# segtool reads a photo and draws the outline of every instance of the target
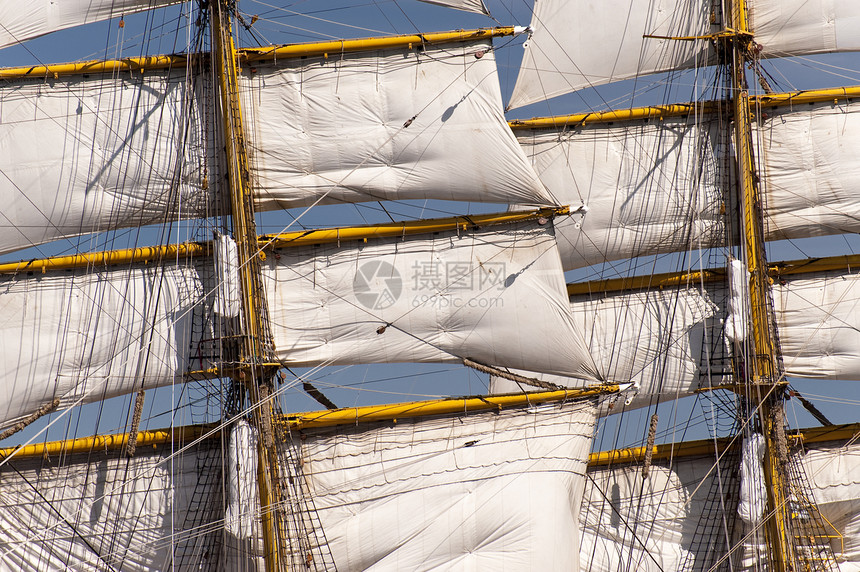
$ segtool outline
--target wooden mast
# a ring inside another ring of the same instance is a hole
[[[274,348],[268,322],[260,265],[260,252],[257,242],[253,200],[250,190],[250,180],[247,154],[238,89],[236,52],[230,17],[232,2],[228,0],[218,0],[210,9],[215,67],[219,80],[220,101],[223,118],[223,131],[227,160],[233,237],[237,245],[242,304],[241,308],[238,353],[233,370],[234,379],[244,385],[249,397],[254,423],[260,435],[258,447],[258,478],[266,571],[275,572],[285,569],[286,560],[281,545],[281,516],[276,439],[273,424],[273,409],[271,397],[274,377],[280,365],[275,362]]]
[[[777,572],[795,570],[796,556],[787,519],[787,473],[788,453],[784,425],[784,395],[786,384],[779,357],[770,296],[770,283],[765,256],[761,196],[756,173],[749,94],[746,81],[746,67],[752,44],[752,35],[748,27],[748,14],[745,0],[733,0],[728,3],[728,18],[729,44],[724,56],[730,59],[730,73],[739,196],[739,203],[742,210],[741,233],[742,252],[749,273],[750,313],[752,325],[752,356],[746,360],[739,382],[746,385],[751,404],[756,406],[760,428],[765,440],[764,476],[767,490],[767,502],[764,518],[766,539],[769,548],[771,569]]]

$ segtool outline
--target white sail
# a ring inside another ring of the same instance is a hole
[[[476,230],[439,232],[432,236],[421,235],[338,244],[276,250],[263,270],[269,308],[269,317],[279,358],[289,365],[397,362],[457,362],[466,357],[485,364],[559,373],[593,379],[595,371],[581,336],[569,314],[562,273],[551,225],[533,221]]]
[[[251,168],[258,210],[271,210],[317,202],[350,202],[383,199],[432,199],[549,205],[557,201],[545,190],[504,121],[493,53],[488,42],[433,46],[421,51],[404,49],[368,54],[348,54],[326,62],[292,59],[246,67],[242,82],[252,151]],[[215,127],[203,108],[208,81],[201,74],[188,81],[183,70],[110,76],[72,75],[49,81],[23,80],[3,90],[0,100],[0,203],[12,206],[0,212],[0,253],[87,233],[212,215],[220,185],[212,133]]]
[[[762,119],[754,125],[760,142],[759,153],[764,162],[763,185],[765,211],[765,226],[768,240],[774,240],[860,232],[860,162],[855,151],[860,145],[860,101],[848,101],[837,98],[831,101],[809,105],[761,109]]]
[[[62,0],[22,2],[18,0],[0,0],[0,48],[5,48],[48,33],[72,27],[178,3],[181,0]]]
[[[857,27],[860,22],[860,4],[853,0],[755,0],[750,6],[750,27],[754,34],[755,42],[761,46],[763,57],[782,57],[792,55],[810,54],[839,51],[851,51],[860,49],[860,32]]]
[[[175,219],[181,207],[185,216],[205,216],[213,200],[207,182],[208,172],[203,113],[194,90],[205,88],[202,81],[192,88],[186,79],[185,70],[170,72],[148,71],[144,74],[120,74],[116,76],[64,76],[55,80],[25,80],[4,86],[0,100],[0,204],[6,205],[0,213],[0,254],[65,237]]]
[[[588,87],[646,74],[706,65],[712,57],[708,40],[678,41],[666,37],[702,36],[718,30],[710,22],[712,3],[708,0],[614,0],[599,2],[575,3],[564,0],[536,0],[531,25],[532,35],[526,46],[519,74],[508,107],[515,108]],[[660,38],[646,38],[645,35],[664,36]]]
[[[578,569],[578,516],[594,419],[594,406],[582,402],[424,419],[398,419],[396,424],[364,425],[302,431],[302,436],[295,435],[294,443],[300,452],[300,463],[292,463],[313,499],[326,542],[338,570],[408,570],[429,569],[570,571]]]
[[[709,293],[692,288],[668,288],[645,292],[571,297],[571,310],[578,330],[585,339],[601,380],[613,383],[633,384],[622,392],[621,403],[628,408],[639,407],[691,394],[710,373],[711,383],[718,383],[721,376],[728,372],[718,367],[720,359],[726,359],[721,331],[725,310],[725,294],[719,289]],[[496,377],[491,377],[491,393],[511,393],[523,390],[515,382]],[[583,387],[584,381],[549,375],[539,375],[540,379],[563,386]],[[601,410],[601,414],[619,411],[620,405],[608,410]]]
[[[664,288],[652,291],[571,297],[571,310],[593,358],[599,379],[617,383],[634,383],[623,395],[629,407],[639,407],[692,394],[706,381],[719,386],[721,376],[731,377],[731,368],[722,339],[727,310],[727,295],[723,285],[708,285],[707,291],[699,288]],[[785,277],[773,285],[774,309],[781,351],[787,376],[812,379],[853,380],[860,378],[860,276],[843,270]],[[515,382],[493,377],[491,388],[492,393],[520,392]],[[583,387],[583,380],[540,374],[541,379],[564,386]],[[725,368],[718,366],[719,360],[724,360]]]
[[[203,286],[196,270],[174,266],[121,269],[103,273],[79,274],[57,272],[41,276],[4,278],[0,283],[0,366],[0,427],[6,427],[48,406],[56,399],[61,408],[79,402],[90,402],[179,381],[190,366],[189,356],[193,342],[192,329],[195,316],[202,314]]]
[[[562,203],[588,210],[557,222],[560,252],[566,270],[624,258],[722,245],[725,241],[723,189],[727,179],[724,154],[719,143],[718,122],[705,118],[668,118],[663,121],[646,120],[587,125],[571,129],[519,131],[518,138],[547,188]],[[860,165],[854,151],[860,144],[860,103],[833,101],[794,107],[762,108],[762,120],[755,124],[760,151],[766,238],[772,240],[860,232]]]
[[[504,203],[555,204],[524,157],[504,120],[494,54],[488,41],[480,41],[384,50],[370,53],[340,54],[257,63],[245,68],[240,80],[249,135],[252,175],[258,187],[257,207],[263,210],[328,203],[429,198]]]
[[[704,479],[710,467],[709,459],[695,463],[677,460],[670,469],[658,463],[650,466],[648,479],[643,479],[641,465],[589,469],[580,518],[582,537],[580,560],[582,572],[615,572],[619,570],[666,571],[700,570],[708,567],[695,566],[695,558],[703,548],[695,543],[710,543],[711,539],[696,535],[697,517],[703,513],[706,495],[710,490],[710,482]]]
[[[836,379],[855,380],[860,379],[860,302],[860,275],[843,272],[829,272],[794,278],[774,285],[773,295],[780,344],[787,375],[815,379]]]
[[[717,469],[713,458],[678,458],[670,466],[660,461],[650,467],[648,479],[643,479],[640,465],[621,467],[601,467],[589,469],[580,519],[583,533],[581,553],[581,572],[613,572],[628,568],[624,563],[635,563],[635,569],[648,571],[669,570],[681,571],[709,569],[725,556],[725,540],[715,540],[712,535],[725,539],[727,532],[741,545],[730,558],[736,570],[757,570],[766,549],[750,536],[745,543],[737,540],[752,532],[750,528],[732,532],[730,512],[737,506],[739,482],[732,477],[727,463]],[[824,532],[835,536],[837,531],[842,534],[841,542],[834,537],[834,554],[839,564],[839,570],[860,570],[860,482],[857,477],[860,466],[860,448],[855,444],[830,443],[806,445],[807,452],[798,459],[799,473],[807,476],[813,498],[821,513],[834,528],[827,527]],[[722,499],[713,496],[716,479],[721,479]],[[814,509],[804,508],[797,513],[803,518],[803,512]],[[728,532],[723,526],[723,517],[727,518]]]
[[[723,173],[720,164],[717,124],[694,122],[693,118],[670,118],[663,122],[639,121],[619,125],[594,124],[568,130],[521,131],[518,137],[545,185],[561,202],[575,208],[584,206],[587,211],[558,221],[557,228],[560,252],[566,270],[614,260],[683,249],[708,247],[722,242],[724,232],[720,208],[723,198]]]
[[[509,108],[515,108],[588,87],[655,73],[701,67],[715,63],[713,44],[706,36],[720,31],[722,26],[710,0],[614,0],[606,2],[580,4],[561,0],[536,0],[531,26],[533,34],[527,45]],[[763,46],[762,57],[781,57],[860,49],[860,8],[854,0],[753,0],[748,3],[754,41]]]
[[[214,527],[222,524],[223,511],[220,499],[222,452],[217,441],[211,441],[184,453],[171,456],[171,446],[140,449],[134,458],[97,450],[75,455],[64,454],[60,463],[57,457],[14,457],[0,468],[3,485],[0,489],[0,569],[27,572],[43,572],[47,570],[121,570],[129,572],[176,569],[181,570],[211,569],[226,559],[224,549],[217,551],[223,534]]]

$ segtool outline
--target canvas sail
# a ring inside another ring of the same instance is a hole
[[[304,493],[311,496],[329,550],[338,570],[492,569],[571,570],[578,569],[578,517],[594,420],[594,407],[589,401],[422,419],[399,419],[395,426],[390,423],[305,430],[293,440],[301,462],[289,466],[307,487]],[[297,553],[295,565],[306,560]]]
[[[640,466],[590,467],[580,519],[583,532],[581,552],[581,572],[606,572],[631,569],[644,570],[702,570],[720,564],[738,570],[757,570],[766,550],[750,527],[731,523],[738,501],[738,481],[731,475],[740,458],[729,455],[717,464],[713,458],[677,458],[670,464],[658,462],[649,469],[649,478],[643,479]],[[833,536],[834,553],[840,570],[854,570],[860,567],[860,484],[856,479],[860,450],[857,445],[832,442],[809,445],[793,459],[799,473],[806,475],[812,496],[822,516],[831,524],[825,532]],[[723,539],[714,544],[711,534],[724,538],[727,533],[738,544],[734,552],[727,556]],[[714,495],[719,487],[726,491],[721,499]]]
[[[0,346],[0,369],[3,373],[0,385],[0,427],[5,428],[47,407],[56,399],[59,407],[105,399],[139,390],[175,383],[192,367],[192,355],[204,358],[196,360],[197,370],[211,366],[212,353],[200,354],[202,338],[211,339],[212,325],[204,332],[203,316],[210,312],[204,300],[206,288],[196,267],[169,266],[142,266],[97,273],[56,272],[38,276],[7,277],[0,280],[0,335],[4,341]]]
[[[573,210],[585,206],[585,210],[557,222],[560,252],[566,270],[625,258],[714,247],[725,243],[724,210],[727,206],[724,191],[729,175],[726,171],[725,143],[719,138],[720,122],[709,113],[700,117],[694,112],[690,117],[589,124],[562,129],[518,131],[518,138],[550,192]],[[853,151],[860,143],[860,103],[846,99],[799,106],[763,107],[755,128],[763,177],[764,226],[767,240],[792,239],[860,231],[860,203],[857,199],[860,166]]]
[[[245,66],[240,84],[245,103],[257,210],[272,210],[314,204],[381,200],[432,199],[549,205],[558,202],[546,191],[505,123],[493,52],[488,41],[341,55],[336,58],[282,59]],[[13,206],[0,212],[0,253],[83,234],[214,215],[222,192],[220,146],[215,143],[216,126],[207,111],[208,76],[193,66],[169,71],[147,70],[143,73],[63,75],[52,81],[26,79],[11,83],[0,97],[0,201]]]
[[[234,545],[232,551],[223,545],[222,467],[222,452],[219,440],[210,440],[175,455],[170,444],[147,448],[130,458],[118,451],[94,450],[45,459],[42,455],[7,459],[0,468],[3,485],[0,489],[0,565],[5,569],[32,572],[67,569],[94,571],[119,570],[134,572],[171,569],[192,570],[216,568],[223,563],[238,563],[240,555]]]
[[[457,362],[466,357],[488,365],[522,368],[526,362],[536,369],[593,379],[592,360],[569,314],[556,244],[550,223],[538,220],[466,231],[456,230],[404,238],[375,239],[347,248],[335,244],[277,250],[263,270],[269,306],[269,317],[279,358],[286,364],[302,366],[341,363],[419,362]]]
[[[239,77],[250,141],[251,174],[258,186],[256,207],[262,210],[310,205],[379,200],[433,199],[542,205],[555,204],[524,157],[504,120],[494,53],[488,40],[436,45],[421,45],[363,53],[348,53],[254,63]]]
[[[14,0],[1,0],[0,9],[0,48],[8,47],[51,32],[164,6],[180,3],[180,0],[60,0],[45,2],[21,2]]]
[[[633,383],[623,395],[629,409],[690,395],[700,388],[731,380],[730,342],[724,340],[729,297],[723,284],[709,284],[704,288],[695,286],[639,292],[571,296],[571,311],[594,359],[600,379],[615,383]],[[860,275],[847,271],[832,271],[783,277],[773,284],[775,317],[786,375],[790,377],[833,380],[860,378],[860,338],[860,320],[855,318],[860,300]],[[496,394],[522,391],[515,382],[494,377],[490,389]],[[582,387],[582,381],[556,376],[540,375],[541,379],[564,386]]]
[[[585,88],[655,73],[702,67],[716,63],[713,45],[708,35],[721,31],[722,23],[710,0],[618,0],[583,6],[560,0],[536,0],[531,26],[533,34],[528,43],[509,107],[519,107]],[[854,0],[793,0],[787,3],[776,0],[750,0],[748,4],[754,41],[762,46],[762,57],[782,57],[860,49],[860,36],[856,24],[860,11]]]

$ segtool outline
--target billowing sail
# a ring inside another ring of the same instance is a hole
[[[726,158],[718,135],[719,122],[709,115],[698,117],[586,124],[582,127],[518,132],[518,138],[550,192],[564,204],[586,209],[556,223],[563,265],[567,269],[638,256],[711,247],[724,244],[724,188],[727,183]],[[755,124],[761,169],[766,238],[772,240],[860,232],[860,166],[853,151],[860,145],[860,102],[832,101],[793,107],[763,107],[760,121]]]
[[[60,463],[57,457],[32,456],[11,458],[0,467],[0,568],[25,572],[42,572],[46,570],[121,570],[130,572],[213,569],[225,562],[237,562],[238,552],[223,548],[222,453],[219,440],[209,440],[185,452],[173,454],[171,445],[145,448],[131,458],[118,451],[88,450],[74,454],[64,453]]]
[[[571,296],[571,307],[579,331],[583,333],[600,378],[615,383],[634,383],[624,394],[630,408],[685,396],[708,384],[720,385],[720,378],[730,379],[732,372],[727,343],[723,339],[728,300],[724,285],[708,284],[706,289],[695,286],[640,292]],[[846,270],[786,276],[773,284],[774,311],[786,376],[793,377],[836,380],[860,378],[860,276]],[[493,377],[491,389],[495,394],[520,391],[515,382]],[[583,381],[543,375],[541,379],[565,386],[582,387]]]
[[[366,53],[329,54],[299,59],[278,59],[274,63],[258,62],[245,69],[240,79],[251,149],[252,174],[258,187],[257,206],[264,210],[328,203],[435,198],[449,200],[548,205],[556,202],[545,190],[505,124],[493,50],[488,40],[436,45],[419,45]]]
[[[519,75],[509,104],[510,108],[520,107],[584,88],[651,73],[707,65],[713,56],[707,40],[679,41],[668,38],[702,36],[719,30],[710,21],[712,2],[708,0],[617,0],[595,3],[573,3],[566,0],[536,0],[531,25],[532,35],[526,46]],[[644,35],[661,36],[653,38]]]
[[[9,277],[0,281],[0,361],[0,427],[4,428],[50,406],[56,399],[63,408],[79,402],[90,402],[179,381],[191,366],[190,354],[197,355],[201,337],[212,338],[202,333],[204,286],[197,269],[169,265],[119,269],[97,273],[52,272],[45,275]],[[208,356],[196,366],[209,367]],[[199,325],[193,335],[195,321]]]
[[[725,315],[725,295],[720,287],[711,288],[709,292],[691,288],[668,288],[652,291],[571,297],[571,309],[577,328],[588,344],[588,350],[595,362],[599,379],[613,383],[634,384],[622,392],[621,403],[629,407],[639,407],[690,394],[706,379],[717,385],[722,376],[731,375],[731,366],[722,338],[722,321]],[[493,377],[491,381],[491,393],[509,393],[523,390],[514,381]],[[584,382],[557,376],[540,375],[540,379],[564,386],[581,387]],[[617,412],[621,407],[614,407],[601,413]]]
[[[562,0],[536,0],[531,26],[534,33],[528,43],[509,107],[519,107],[588,87],[650,74],[715,64],[713,41],[707,36],[722,31],[721,15],[714,11],[711,0],[618,0],[583,5]],[[781,57],[860,49],[860,29],[857,25],[860,9],[854,0],[752,0],[748,2],[753,40],[763,46],[763,57]]]
[[[301,460],[284,467],[307,487],[304,493],[310,495],[322,528],[304,535],[311,543],[309,551],[329,553],[338,570],[415,570],[419,569],[524,570],[577,570],[579,540],[578,517],[594,420],[594,406],[580,402],[422,419],[398,419],[396,424],[350,425],[327,429],[305,429],[293,439]],[[292,568],[300,568],[306,557],[300,552]],[[326,546],[314,546],[314,540],[325,542]]]
[[[518,137],[545,185],[561,202],[583,210],[557,222],[559,247],[565,269],[571,269],[609,261],[689,248],[705,248],[721,243],[725,237],[720,206],[723,200],[723,172],[721,165],[718,126],[716,122],[697,122],[692,118],[670,118],[663,122],[637,121],[619,125],[593,124],[571,129],[520,131]]]
[[[750,28],[754,33],[754,41],[761,46],[763,57],[774,57],[842,51],[852,51],[860,49],[860,34],[857,29],[860,18],[860,4],[852,0],[753,0],[750,9]]]
[[[72,27],[168,5],[179,3],[181,0],[62,0],[22,2],[15,0],[0,0],[0,49],[52,32]]]
[[[552,225],[545,220],[490,226],[480,230],[454,230],[425,235],[381,239],[276,250],[262,269],[269,307],[269,317],[279,358],[287,365],[398,362],[457,362],[466,357],[485,364],[558,373],[592,379],[595,371],[585,345],[569,313]]]
[[[212,191],[208,189],[207,141],[205,135],[204,110],[200,108],[199,90],[205,88],[204,82],[189,83],[184,69],[170,72],[120,73],[116,77],[95,75],[62,76],[57,79],[22,80],[5,86],[0,97],[0,201],[4,206],[0,215],[0,253],[81,234],[174,220],[181,209],[184,216],[205,216],[213,203]]]

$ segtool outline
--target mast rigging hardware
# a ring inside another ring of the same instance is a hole
[[[282,59],[335,55],[405,47],[410,50],[416,45],[428,45],[470,41],[516,35],[515,26],[477,29],[371,38],[294,44],[256,48],[239,48],[234,51],[239,65],[252,62],[272,61]],[[0,68],[0,79],[6,80],[51,78],[58,79],[63,76],[82,74],[110,74],[127,71],[143,73],[147,70],[161,70],[175,68],[183,68],[190,63],[194,64],[199,59],[207,59],[209,54],[173,54],[105,60]]]
[[[257,255],[264,259],[265,253],[260,249],[295,247],[355,240],[366,241],[373,238],[394,237],[457,230],[468,231],[492,225],[552,218],[568,214],[568,206],[530,211],[480,215],[474,215],[350,227],[295,231],[257,237]],[[146,263],[169,258],[189,258],[212,255],[212,241],[206,241],[116,250],[46,258],[0,264],[0,275],[27,272],[70,269],[82,269],[102,266]]]

